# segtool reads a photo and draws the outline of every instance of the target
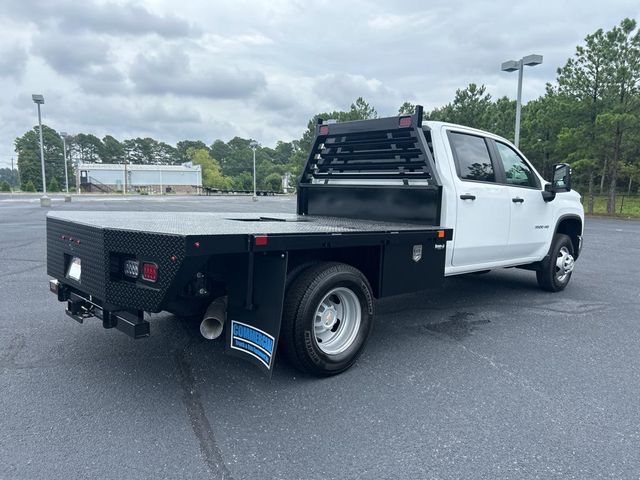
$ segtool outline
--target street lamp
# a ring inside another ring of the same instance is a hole
[[[51,205],[51,201],[49,197],[47,197],[46,184],[45,168],[44,159],[43,138],[43,134],[41,118],[41,105],[44,104],[44,99],[43,95],[39,94],[32,94],[32,98],[33,102],[37,105],[39,128],[40,150],[41,163],[42,183],[42,187],[43,195],[41,198],[41,206],[45,207]]]
[[[517,148],[519,145],[520,129],[521,107],[522,86],[523,76],[523,66],[533,66],[541,64],[543,60],[542,55],[533,54],[524,57],[518,61],[514,60],[510,60],[502,63],[501,68],[502,71],[512,72],[517,70],[519,72],[518,77],[518,84],[516,110],[515,131],[514,143]]]
[[[67,161],[66,140],[67,136],[69,135],[65,132],[61,132],[61,136],[63,143],[63,151],[64,163],[65,181],[65,185],[66,193],[68,196],[69,192],[68,171]]]
[[[258,148],[259,144],[255,141],[252,140],[250,143],[250,147],[253,151],[253,201],[257,201],[256,182],[256,149]]]

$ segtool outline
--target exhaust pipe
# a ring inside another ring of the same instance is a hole
[[[216,339],[222,334],[224,325],[226,318],[226,297],[219,297],[211,303],[207,309],[200,326],[200,333],[205,339],[212,340]]]

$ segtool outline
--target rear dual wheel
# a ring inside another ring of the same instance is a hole
[[[310,266],[298,274],[291,283],[286,294],[281,333],[281,344],[285,355],[293,366],[300,370],[314,375],[323,376],[335,375],[348,369],[361,354],[372,327],[374,312],[373,295],[368,281],[360,271],[349,265],[333,262],[326,262]]]

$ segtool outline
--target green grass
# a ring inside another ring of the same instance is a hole
[[[640,196],[624,196],[620,194],[616,199],[616,216],[640,218]],[[596,215],[607,215],[607,196],[594,196],[594,209],[593,213]],[[585,194],[582,198],[582,202],[585,209],[585,213],[587,212],[588,196]]]

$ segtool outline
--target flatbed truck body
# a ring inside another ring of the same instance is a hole
[[[151,329],[145,313],[167,311],[181,317],[201,316],[214,300],[224,297],[226,310],[224,332],[228,353],[243,357],[267,371],[272,370],[279,337],[287,287],[301,268],[324,262],[339,262],[355,267],[365,276],[375,298],[440,287],[443,283],[446,242],[452,238],[452,230],[437,226],[440,192],[436,181],[407,189],[405,185],[362,185],[301,184],[299,188],[298,214],[246,213],[82,212],[51,212],[47,219],[47,272],[56,279],[50,284],[60,300],[67,302],[67,314],[79,322],[97,316],[106,328],[116,328],[136,338],[148,337]],[[371,122],[341,125],[363,153],[351,153],[361,169],[363,157],[383,158],[395,149],[394,134],[414,147],[408,153],[420,162],[420,177],[433,179],[426,166],[428,159],[419,137],[421,112],[411,117],[412,125],[400,127],[397,118],[375,120],[378,128],[371,140]],[[126,267],[137,264],[135,275],[127,275]],[[373,165],[375,175],[380,176],[379,162]],[[331,127],[339,132],[339,123]]]
[[[222,336],[228,353],[242,357],[270,374],[277,349],[298,369],[316,375],[333,375],[348,369],[362,352],[374,322],[376,298],[442,287],[445,276],[512,267],[534,270],[541,289],[556,292],[566,288],[582,246],[584,214],[578,193],[571,190],[571,170],[566,163],[553,166],[553,180],[547,183],[516,147],[501,137],[459,125],[422,121],[422,106],[411,115],[339,123],[318,120],[313,144],[297,186],[297,214],[249,213],[51,212],[47,218],[47,269],[51,291],[67,304],[66,313],[79,322],[92,317],[101,319],[104,327],[118,329],[137,339],[150,335],[149,312],[169,311],[179,317],[199,317],[201,334],[210,340]]]

